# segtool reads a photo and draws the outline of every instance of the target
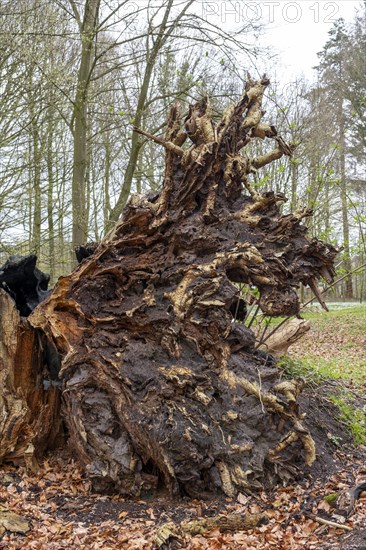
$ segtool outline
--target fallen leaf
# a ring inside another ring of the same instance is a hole
[[[7,510],[0,510],[0,525],[6,530],[11,532],[24,534],[29,531],[30,527],[29,522],[19,515],[15,513],[11,512]]]
[[[237,497],[237,500],[240,504],[245,505],[249,502],[249,498],[245,495],[241,493],[239,493]]]
[[[329,503],[324,500],[320,502],[317,507],[319,509],[317,510],[322,510],[328,512],[331,510],[331,507]]]

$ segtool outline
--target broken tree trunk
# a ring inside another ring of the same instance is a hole
[[[309,213],[281,215],[279,206],[286,198],[281,194],[257,192],[249,183],[250,175],[269,163],[293,152],[272,126],[262,123],[262,98],[269,81],[264,77],[260,82],[249,81],[239,102],[227,110],[220,122],[213,123],[208,98],[192,106],[182,128],[178,104],[171,111],[165,139],[148,136],[167,149],[163,190],[156,196],[133,196],[115,228],[72,274],[60,279],[50,297],[38,306],[28,319],[35,328],[42,330],[63,356],[60,375],[63,385],[63,415],[67,423],[71,446],[98,490],[120,491],[125,494],[139,494],[141,490],[155,487],[159,478],[174,494],[183,491],[191,495],[220,490],[229,495],[261,488],[265,481],[314,463],[316,449],[298,409],[297,400],[303,380],[282,381],[273,361],[268,361],[255,348],[255,336],[250,329],[232,319],[239,293],[236,283],[245,283],[258,287],[260,309],[269,316],[295,315],[299,309],[296,287],[301,283],[313,285],[320,276],[331,282],[336,251],[331,245],[307,238],[301,219]],[[256,138],[275,140],[275,149],[253,160],[241,151]]]
[[[46,357],[44,345],[47,345],[42,336],[28,323],[27,319],[21,317],[13,299],[6,291],[0,289],[0,462],[24,463],[33,470],[37,467],[36,458],[54,443],[60,430],[61,419],[60,414],[60,393],[56,386],[51,384],[46,378],[48,374],[45,367]]]
[[[285,323],[281,327],[274,329],[272,334],[266,335],[257,334],[257,338],[258,342],[257,347],[272,356],[279,358],[288,353],[289,346],[291,346],[306,334],[310,329],[310,322],[303,319],[294,318]]]

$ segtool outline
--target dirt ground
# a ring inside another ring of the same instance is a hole
[[[83,477],[76,464],[63,453],[46,459],[37,475],[29,475],[25,471],[12,468],[2,468],[0,482],[0,510],[3,506],[21,516],[29,522],[29,530],[24,534],[5,532],[0,544],[0,548],[15,549],[25,548],[46,549],[82,548],[91,549],[143,549],[154,548],[154,542],[158,529],[167,522],[178,524],[185,521],[234,512],[265,513],[265,523],[255,529],[239,531],[232,533],[221,533],[216,529],[203,535],[185,538],[175,541],[175,548],[200,549],[258,549],[277,548],[290,549],[341,548],[345,549],[365,548],[366,518],[366,495],[357,501],[355,511],[348,520],[334,512],[323,497],[353,486],[361,480],[366,479],[366,472],[361,455],[351,457],[339,451],[334,455],[339,467],[326,481],[314,481],[310,475],[298,484],[280,488],[272,492],[249,497],[240,494],[237,500],[225,498],[202,501],[189,499],[173,500],[166,495],[140,500],[126,500],[118,496],[105,496],[95,495],[90,492],[89,483]],[[319,523],[317,516],[339,524],[338,528]]]

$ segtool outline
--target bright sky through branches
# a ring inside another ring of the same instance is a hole
[[[318,63],[317,52],[321,51],[328,38],[328,33],[335,21],[341,17],[347,22],[351,22],[354,18],[357,9],[362,9],[362,2],[355,0],[299,0],[295,1],[285,0],[242,1],[224,0],[218,0],[206,1],[201,2],[203,16],[208,21],[227,28],[237,29],[241,25],[250,21],[254,23],[263,23],[265,28],[260,40],[261,46],[270,46],[273,54],[278,54],[277,62],[279,71],[284,75],[287,82],[303,74],[309,79],[312,75],[312,68]]]

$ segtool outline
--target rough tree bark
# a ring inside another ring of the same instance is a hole
[[[24,463],[34,471],[37,467],[37,456],[41,456],[45,450],[51,448],[58,436],[61,422],[60,411],[60,393],[55,385],[47,384],[42,375],[43,367],[45,363],[45,350],[42,344],[42,337],[29,324],[26,318],[21,318],[14,301],[5,290],[0,290],[0,462],[5,461],[20,464]]]
[[[58,438],[62,424],[60,413],[61,397],[57,376],[60,360],[56,352],[42,334],[31,326],[26,318],[38,303],[46,297],[49,276],[36,269],[36,255],[30,255],[25,257],[12,256],[0,269],[0,463],[6,461],[18,464],[24,463],[32,469],[37,469],[37,459],[46,449],[50,449]]]
[[[321,276],[330,282],[334,276],[333,261],[337,251],[330,245],[307,238],[301,219],[309,213],[281,215],[282,194],[256,192],[249,183],[248,176],[268,163],[293,152],[272,126],[262,123],[262,96],[269,82],[265,76],[260,82],[249,80],[241,100],[214,124],[208,98],[192,106],[182,128],[178,104],[171,111],[165,139],[149,136],[167,149],[163,191],[153,197],[133,196],[120,221],[90,257],[86,258],[71,275],[61,278],[50,296],[36,308],[29,318],[31,325],[45,334],[63,356],[60,378],[63,384],[63,415],[67,424],[71,445],[98,490],[116,490],[131,495],[156,486],[159,479],[174,493],[202,494],[205,490],[222,491],[230,496],[262,487],[264,483],[312,464],[316,455],[315,445],[298,409],[297,398],[304,382],[299,379],[284,381],[275,363],[256,350],[253,331],[232,319],[239,293],[236,283],[246,283],[258,287],[260,308],[268,315],[294,315],[300,310],[296,290],[300,282],[313,286]],[[256,138],[275,140],[275,148],[260,158],[251,159],[240,151]]]

